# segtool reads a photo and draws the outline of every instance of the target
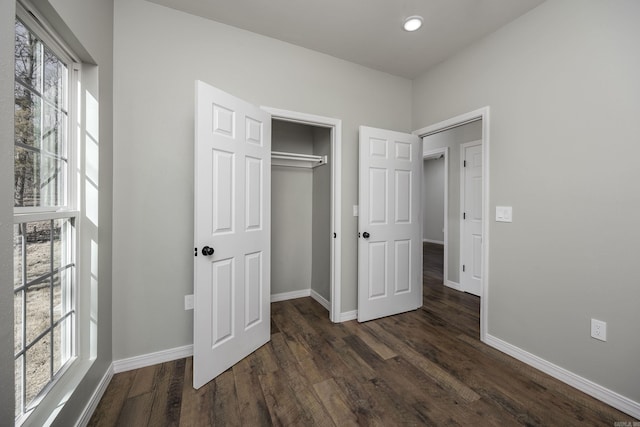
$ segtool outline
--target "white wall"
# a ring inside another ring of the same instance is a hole
[[[637,163],[640,156],[640,56],[637,45],[640,38],[640,2],[633,0],[551,0],[429,71],[414,82],[413,128],[420,128],[487,105],[491,107],[490,130],[490,212],[498,205],[513,206],[513,223],[496,223],[490,217],[489,266],[489,306],[488,333],[640,403],[639,334],[640,316],[637,271],[640,232],[635,215],[640,209],[640,168]],[[596,341],[589,336],[591,317],[607,321],[607,343]]]
[[[312,51],[139,0],[115,0],[114,175],[114,359],[120,359],[192,343],[192,311],[183,311],[183,295],[192,293],[193,211],[193,119],[194,80],[199,79],[256,104],[342,119],[342,234],[342,312],[356,309],[357,271],[357,218],[352,216],[352,205],[357,204],[357,131],[359,124],[411,132],[411,82]]]
[[[438,242],[444,242],[444,187],[445,159],[442,158],[424,160],[423,177],[423,191],[422,195],[423,213],[423,239]]]
[[[423,148],[425,152],[438,148],[448,147],[448,200],[448,245],[447,250],[448,254],[447,277],[450,282],[459,283],[461,265],[460,260],[460,228],[461,224],[460,191],[460,182],[461,172],[460,168],[461,152],[460,146],[465,143],[482,139],[482,121],[475,121],[423,138]]]

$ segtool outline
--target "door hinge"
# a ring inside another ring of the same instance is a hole
[[[463,263],[462,267],[462,271],[465,272],[465,266]]]
[[[466,219],[466,213],[463,213],[463,219]]]
[[[466,167],[466,160],[464,160],[463,163],[463,167]]]
[[[333,238],[337,238],[337,235],[334,231],[333,236]]]
[[[197,256],[198,254],[197,248],[198,247],[194,248],[194,256]]]

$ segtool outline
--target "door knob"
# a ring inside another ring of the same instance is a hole
[[[366,240],[367,239],[370,237],[370,234],[367,232],[363,232],[363,236]]]
[[[202,251],[201,251],[204,256],[209,256],[213,254],[214,253],[214,249],[208,246],[206,246],[202,248]]]

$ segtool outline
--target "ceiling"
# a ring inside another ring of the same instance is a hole
[[[453,55],[476,40],[480,39],[541,4],[543,0],[267,0],[148,0],[158,4],[304,47],[385,72],[410,79],[417,77],[434,65]],[[421,15],[424,19],[424,27],[411,34],[402,29],[403,20],[410,15]]]

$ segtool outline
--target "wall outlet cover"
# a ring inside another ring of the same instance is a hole
[[[184,298],[184,309],[186,310],[190,310],[194,309],[194,295],[192,294],[188,295],[185,295]]]

